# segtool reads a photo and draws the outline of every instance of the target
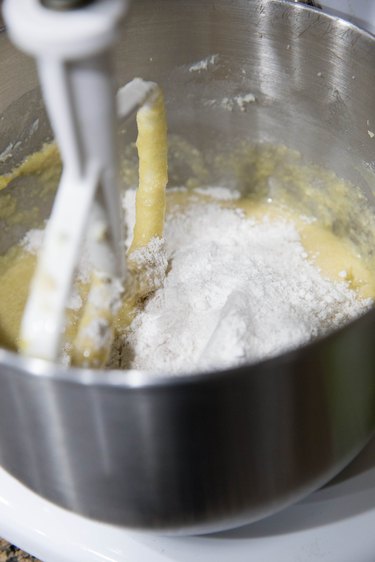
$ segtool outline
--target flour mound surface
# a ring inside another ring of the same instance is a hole
[[[319,270],[308,259],[294,224],[285,220],[255,222],[246,217],[241,210],[226,208],[215,202],[189,204],[168,215],[165,230],[165,249],[169,270],[162,285],[146,302],[122,336],[124,347],[130,351],[131,361],[125,367],[174,374],[234,366],[246,362],[254,362],[299,346],[344,324],[367,310],[372,304],[371,299],[363,300],[344,282],[334,282],[323,277]],[[133,197],[129,196],[124,200],[128,216],[132,214]]]

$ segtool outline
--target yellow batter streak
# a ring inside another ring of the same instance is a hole
[[[159,90],[156,99],[139,110],[137,114],[138,135],[137,144],[139,159],[139,184],[136,196],[136,220],[131,247],[129,251],[130,256],[133,251],[145,246],[155,237],[161,238],[163,234],[165,211],[165,190],[168,179],[167,154],[167,129],[163,96]]]

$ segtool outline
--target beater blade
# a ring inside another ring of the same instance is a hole
[[[75,10],[59,11],[42,6],[39,0],[5,0],[4,14],[10,35],[16,44],[36,58],[43,93],[56,139],[59,145],[63,162],[63,172],[53,209],[46,230],[44,243],[39,258],[21,328],[21,349],[24,354],[50,360],[58,360],[64,330],[66,304],[70,294],[83,242],[87,238],[94,275],[106,288],[106,306],[112,314],[118,304],[126,268],[123,229],[123,222],[118,173],[116,130],[117,109],[112,69],[111,50],[127,6],[126,0],[97,0]],[[110,317],[105,327],[102,321],[98,325],[101,332],[110,329]]]

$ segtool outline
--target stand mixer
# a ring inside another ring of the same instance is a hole
[[[0,412],[6,408],[6,400],[30,404],[26,412],[18,408],[9,438],[5,435],[4,423],[0,424],[2,451],[4,451],[1,464],[31,488],[37,489],[38,496],[33,496],[34,505],[38,505],[38,513],[49,514],[50,519],[64,521],[67,527],[69,518],[72,527],[79,526],[78,519],[82,524],[80,531],[85,536],[85,543],[79,554],[78,560],[125,560],[133,545],[136,550],[134,558],[147,555],[151,550],[155,560],[165,559],[187,560],[192,557],[207,556],[210,552],[217,560],[221,556],[223,560],[238,554],[238,560],[247,560],[255,544],[264,549],[262,559],[267,560],[271,554],[276,556],[282,547],[284,554],[289,546],[285,542],[295,538],[301,539],[300,548],[293,551],[294,559],[307,560],[308,557],[303,558],[305,549],[310,548],[306,555],[314,556],[311,545],[315,537],[313,530],[309,534],[307,543],[301,533],[291,533],[293,537],[282,536],[281,540],[277,522],[274,527],[271,520],[271,530],[267,531],[267,521],[242,534],[240,530],[232,532],[232,537],[237,536],[239,541],[230,540],[230,534],[217,535],[216,543],[214,537],[159,539],[155,535],[140,535],[117,527],[123,524],[118,506],[133,501],[134,489],[126,488],[128,481],[137,481],[138,500],[141,496],[146,506],[141,515],[151,513],[150,503],[153,509],[162,506],[161,513],[166,514],[167,526],[177,521],[177,532],[184,532],[184,527],[198,523],[191,532],[203,532],[212,522],[227,527],[245,522],[245,518],[250,514],[245,510],[255,505],[256,516],[273,511],[297,499],[325,482],[355,455],[371,432],[373,424],[370,414],[366,417],[365,412],[370,412],[371,406],[367,382],[373,378],[371,368],[366,371],[365,364],[371,365],[371,355],[360,351],[356,356],[353,350],[357,347],[348,345],[348,340],[343,341],[340,354],[333,354],[341,346],[339,339],[331,340],[332,347],[325,347],[319,356],[319,350],[311,347],[307,351],[307,356],[301,354],[283,357],[281,364],[269,363],[249,372],[230,372],[231,380],[226,383],[225,374],[217,374],[217,378],[198,379],[196,383],[186,378],[172,388],[174,393],[171,402],[166,398],[167,383],[164,381],[156,385],[144,373],[130,373],[124,384],[123,373],[85,373],[82,380],[77,372],[67,375],[57,369],[51,375],[44,363],[32,362],[32,371],[23,384],[23,363],[14,363],[19,360],[13,358],[12,371],[7,381],[5,368],[0,375],[4,380],[4,387],[9,393],[4,391]],[[178,79],[183,75],[183,67],[203,58],[220,52],[232,62],[232,66],[236,68],[236,58],[230,59],[234,49],[233,36],[230,33],[227,40],[222,33],[223,21],[230,21],[226,3],[217,3],[216,8],[221,8],[226,19],[216,19],[217,10],[210,12],[214,20],[210,28],[212,32],[207,40],[206,25],[198,26],[197,29],[204,29],[204,33],[198,35],[202,42],[186,40],[179,43],[185,29],[189,29],[189,9],[183,10],[183,3],[179,4],[178,13],[175,13],[176,32],[172,26],[165,26],[169,33],[167,44],[154,52],[150,47],[140,52],[146,43],[142,34],[131,53],[137,68],[139,66],[141,74],[146,76],[146,70],[150,78],[159,80],[159,73],[163,86],[169,84],[171,92],[169,99],[172,115],[174,110],[174,128],[187,129],[191,114],[188,114],[185,105],[183,111],[178,103],[178,110],[173,105],[176,99],[179,101],[182,93],[178,90]],[[344,357],[351,366],[344,370],[344,387],[340,387],[341,395],[359,396],[361,389],[364,389],[362,398],[353,406],[354,419],[360,419],[363,424],[355,436],[347,429],[352,427],[349,422],[345,424],[345,419],[339,419],[344,425],[341,428],[336,418],[328,417],[330,433],[325,443],[327,445],[325,458],[320,448],[317,447],[314,455],[310,455],[312,445],[325,437],[324,418],[321,414],[325,406],[319,402],[324,381],[329,380],[330,372],[324,371],[324,360],[329,356],[331,363],[343,369],[343,361],[341,360],[346,349],[348,352]],[[298,72],[290,76],[305,79],[306,59],[305,64],[300,60],[303,39],[312,41],[317,38],[314,36],[314,27],[307,25],[309,21],[304,7],[298,10],[298,22],[301,27],[284,42],[277,38],[267,49],[246,50],[246,56],[256,51],[257,56],[274,55],[278,61],[281,45],[291,44],[290,49],[285,49],[288,70],[292,68]],[[257,134],[256,123],[261,127],[270,124],[265,136],[270,138],[274,131],[278,134],[282,130],[287,142],[289,131],[281,121],[279,130],[277,118],[284,119],[279,110],[279,98],[272,97],[274,84],[266,71],[261,76],[261,85],[268,95],[268,102],[271,98],[276,102],[267,106],[253,106],[259,121],[253,120],[253,134]],[[63,437],[58,442],[61,444],[61,456],[73,460],[68,467],[71,470],[69,484],[73,482],[75,486],[72,502],[66,501],[66,497],[52,495],[57,491],[64,492],[66,482],[59,481],[57,487],[55,482],[50,483],[53,476],[53,470],[49,470],[49,451],[55,442],[57,434]],[[45,521],[39,520],[40,524],[33,526],[33,539],[27,542],[12,529],[16,529],[16,522],[12,520],[12,525],[4,528],[3,535],[48,560],[64,560],[64,544],[59,545],[60,553],[47,553],[40,545],[47,545],[48,538],[39,533],[40,544],[38,545],[37,531],[51,536]],[[41,457],[46,469],[37,485],[31,478],[28,480],[31,471],[17,470],[17,447],[12,445],[16,442],[18,433],[26,432],[26,444],[37,443],[43,445],[42,434],[45,438],[46,448],[30,453],[33,462],[33,470]],[[202,421],[212,422],[212,417],[208,421],[203,414],[208,411],[216,416],[217,423],[202,423],[194,434],[194,458],[201,462],[194,466],[194,472],[191,468],[193,466],[187,455],[188,449],[181,447],[178,455],[174,455],[172,449],[165,448],[174,443],[179,443],[178,435],[172,432],[179,429],[185,434],[192,430],[186,420],[196,419],[197,413]],[[261,497],[260,504],[251,503],[254,499],[253,493],[266,489],[266,478],[271,473],[263,469],[280,469],[284,475],[293,470],[293,490],[283,488],[283,479],[277,480],[272,473],[272,482],[275,490],[268,503]],[[186,72],[191,85],[190,96],[186,96],[186,104],[201,112],[198,117],[202,117],[203,112],[196,100],[200,93],[199,86],[205,79]],[[318,504],[320,514],[326,507],[330,494],[327,497],[324,491],[310,497],[305,503],[291,509],[295,509],[294,523],[308,502]],[[280,393],[292,388],[294,393],[289,394],[290,402],[284,401],[284,405],[293,404],[295,407],[299,407],[299,418],[298,427],[293,422],[295,409],[279,412]],[[125,472],[130,465],[126,465],[127,459],[135,460],[134,451],[143,452],[150,461],[150,468],[144,464],[131,474]],[[252,421],[246,418],[248,410],[257,411],[257,404],[264,405],[258,419],[259,422],[250,436],[244,429],[244,421]],[[247,37],[252,28],[242,28],[241,24],[244,19],[238,16],[229,31],[237,31],[236,39],[243,35]],[[263,20],[262,37],[256,36],[259,41],[272,36],[276,26],[270,24],[276,20],[271,18],[270,20]],[[104,490],[105,470],[118,468],[113,488]],[[317,72],[322,72],[321,81],[323,84],[325,60],[323,56],[318,61],[319,66],[314,67],[310,74],[315,78],[309,88],[320,88],[315,85]],[[191,512],[178,513],[179,504],[174,498],[180,499],[179,492],[189,499],[188,504],[192,506]],[[297,104],[293,107],[294,112],[286,116],[290,119],[290,135],[298,133],[297,122],[293,122],[293,115],[298,114],[298,105],[302,98],[296,97]],[[245,122],[246,114],[224,116],[223,124],[234,123],[240,131],[240,121]],[[289,2],[269,2],[270,11],[277,10],[270,15],[277,18]],[[213,75],[214,88],[219,84],[226,88],[231,76],[227,67],[227,78],[218,73]],[[161,476],[158,480],[154,475],[161,474],[165,467],[165,463],[171,462],[168,474],[174,474],[174,469],[179,469],[178,478],[163,479]],[[242,443],[244,452],[237,456],[237,448],[230,447],[234,457],[229,457],[226,450],[221,448],[238,441]],[[209,480],[213,487],[199,487],[199,483],[204,482],[203,476],[212,463],[212,470],[208,470],[209,475],[219,476],[217,480]],[[116,505],[117,511],[103,512],[108,505],[101,499],[110,497],[121,500]],[[20,487],[24,493],[25,489],[17,480],[13,488],[5,470],[4,486],[12,490],[12,497],[16,497],[15,488]],[[105,467],[99,477],[103,477],[101,485],[91,489],[88,483],[98,481],[94,472],[99,465]],[[142,415],[135,425],[141,429],[134,438],[130,434],[134,426],[131,423],[130,413]],[[198,13],[204,22],[209,21],[208,15],[205,21],[205,4],[194,2],[194,13]],[[90,546],[89,536],[100,536],[101,545],[108,545],[115,535],[118,537],[118,543],[111,542],[112,553],[107,546],[101,547],[93,540]],[[369,159],[372,147],[365,128],[365,141],[360,145],[365,146],[364,160]],[[356,382],[351,386],[350,372],[362,357],[362,369],[356,373]],[[87,425],[74,425],[79,412],[89,412]],[[283,444],[293,443],[297,439],[300,447],[297,450],[291,446],[287,451],[279,451],[276,463],[273,453],[282,449]],[[195,136],[204,138],[207,121],[195,124],[198,133]],[[357,83],[351,76],[357,73],[356,80],[361,81],[361,67],[358,71],[348,70],[350,84],[356,86]],[[367,321],[369,323],[360,333],[358,341],[367,342],[365,335],[370,333],[371,328],[369,317]],[[77,513],[76,515],[54,506],[39,496],[44,496]],[[165,28],[159,33],[155,26],[150,26],[148,33],[154,33],[153,38],[165,37]],[[126,431],[116,434],[107,418],[116,419],[116,427],[126,427]],[[130,31],[134,37],[146,27],[139,25],[136,19]],[[168,22],[169,12],[174,12],[172,3],[166,3],[169,11],[163,12],[160,22]],[[46,413],[56,414],[50,428],[41,427],[47,418]],[[102,449],[94,449],[99,437],[106,434],[105,452],[102,444]],[[307,402],[306,392],[297,392],[302,387],[305,390],[307,385],[316,401]],[[93,445],[91,464],[85,464],[84,454]],[[38,380],[38,394],[31,391],[32,379],[35,376]],[[90,421],[95,420],[96,432],[94,438],[90,438]],[[339,442],[338,436],[348,437],[342,449],[335,448]],[[145,486],[142,483],[158,485],[157,494],[152,495],[154,490],[148,487],[144,495]],[[157,10],[147,3],[147,12],[157,19]],[[310,149],[309,139],[304,136],[299,138],[304,148]],[[340,526],[340,535],[349,535],[349,529],[344,523]],[[235,504],[239,497],[243,503],[244,511],[238,512]],[[250,483],[246,475],[248,467],[255,467]],[[306,514],[306,526],[315,517],[320,518],[310,512]],[[370,38],[362,34],[360,38],[365,46],[370,45]],[[176,47],[181,44],[192,48],[188,54]],[[12,505],[12,499],[3,495],[3,506]],[[230,493],[230,484],[236,483],[238,495]],[[96,492],[103,490],[103,495],[94,502],[91,500]],[[162,67],[160,73],[154,70],[152,58]],[[319,20],[319,13],[312,12],[310,17],[316,23]],[[318,104],[319,95],[312,96],[314,99],[309,99],[310,108],[316,101]],[[208,429],[217,427],[225,431],[212,434]],[[339,31],[340,25],[333,19],[328,22]],[[63,382],[58,390],[53,387],[56,376],[59,383]],[[332,147],[332,169],[335,163],[335,147]],[[330,74],[337,82],[343,73]],[[32,514],[23,528],[32,526]],[[263,541],[257,538],[272,535],[272,540]],[[286,25],[287,18],[277,19],[280,25]],[[77,427],[82,432],[82,439],[74,440],[78,433]],[[63,513],[67,519],[59,519],[56,510]],[[320,154],[319,147],[312,151],[312,157]],[[107,523],[91,522],[88,517],[107,522]],[[363,384],[358,386],[358,377],[364,376]],[[108,525],[108,513],[115,525]],[[33,434],[34,428],[41,429],[41,434]],[[319,392],[314,392],[315,385],[320,384]],[[242,412],[242,419],[238,419],[235,413]],[[141,526],[145,521],[137,520],[135,524]],[[129,414],[128,418],[121,418],[125,411]],[[368,516],[374,513],[372,508],[368,508]],[[152,523],[160,524],[160,519],[153,519]],[[272,435],[265,431],[272,426]],[[332,539],[331,545],[337,541],[337,535]],[[246,8],[256,3],[246,2]],[[311,470],[307,478],[304,469]],[[4,506],[4,521],[8,512]],[[286,86],[295,85],[291,79]],[[318,536],[316,540],[319,546],[322,542]],[[79,395],[75,396],[75,390],[79,387]],[[211,85],[207,82],[205,85],[208,91]],[[298,399],[295,405],[292,399],[295,396]],[[276,552],[271,553],[272,546],[276,547]],[[229,505],[233,511],[225,512]],[[331,45],[326,36],[322,39]],[[346,548],[348,556],[353,552]],[[267,58],[261,59],[265,66]],[[163,466],[157,464],[162,458]],[[316,44],[316,52],[319,51],[319,44]],[[31,417],[40,414],[37,420]],[[363,470],[368,470],[370,478],[371,467]],[[337,38],[338,44],[346,51]],[[72,550],[65,556],[66,561]],[[176,60],[172,60],[172,50]],[[289,90],[278,89],[282,93]],[[141,396],[142,403],[136,401]],[[152,400],[160,400],[156,405]],[[191,467],[183,473],[183,468]],[[136,480],[144,475],[144,480]],[[358,540],[363,540],[363,532]],[[239,549],[235,552],[234,543]],[[359,93],[364,90],[358,86]],[[285,379],[281,387],[281,378]],[[251,451],[257,451],[253,457]],[[170,45],[175,45],[175,52]],[[125,396],[120,394],[125,389]],[[174,78],[169,81],[170,74]],[[354,436],[350,443],[349,437]],[[141,23],[143,15],[139,16]],[[299,38],[299,32],[304,31]],[[301,402],[305,396],[306,402]],[[293,428],[296,428],[296,433],[293,433]],[[18,510],[24,499],[18,505]],[[149,519],[145,525],[150,525]],[[53,536],[56,545],[56,535]],[[291,25],[290,30],[295,30]],[[153,414],[158,414],[154,419]]]

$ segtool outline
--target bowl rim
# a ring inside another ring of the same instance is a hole
[[[368,331],[375,328],[375,306],[364,314],[345,325],[300,346],[262,360],[222,369],[202,371],[185,371],[177,373],[168,373],[150,370],[124,369],[95,369],[67,366],[41,359],[25,357],[15,352],[0,348],[0,371],[5,367],[15,371],[15,375],[24,375],[37,379],[46,379],[56,382],[72,384],[82,386],[133,389],[149,389],[178,387],[186,385],[193,385],[231,379],[233,380],[243,377],[260,376],[264,373],[278,371],[283,366],[296,364],[300,359],[314,354],[323,346],[335,345],[335,341],[343,338],[356,330],[361,331],[367,326]]]

